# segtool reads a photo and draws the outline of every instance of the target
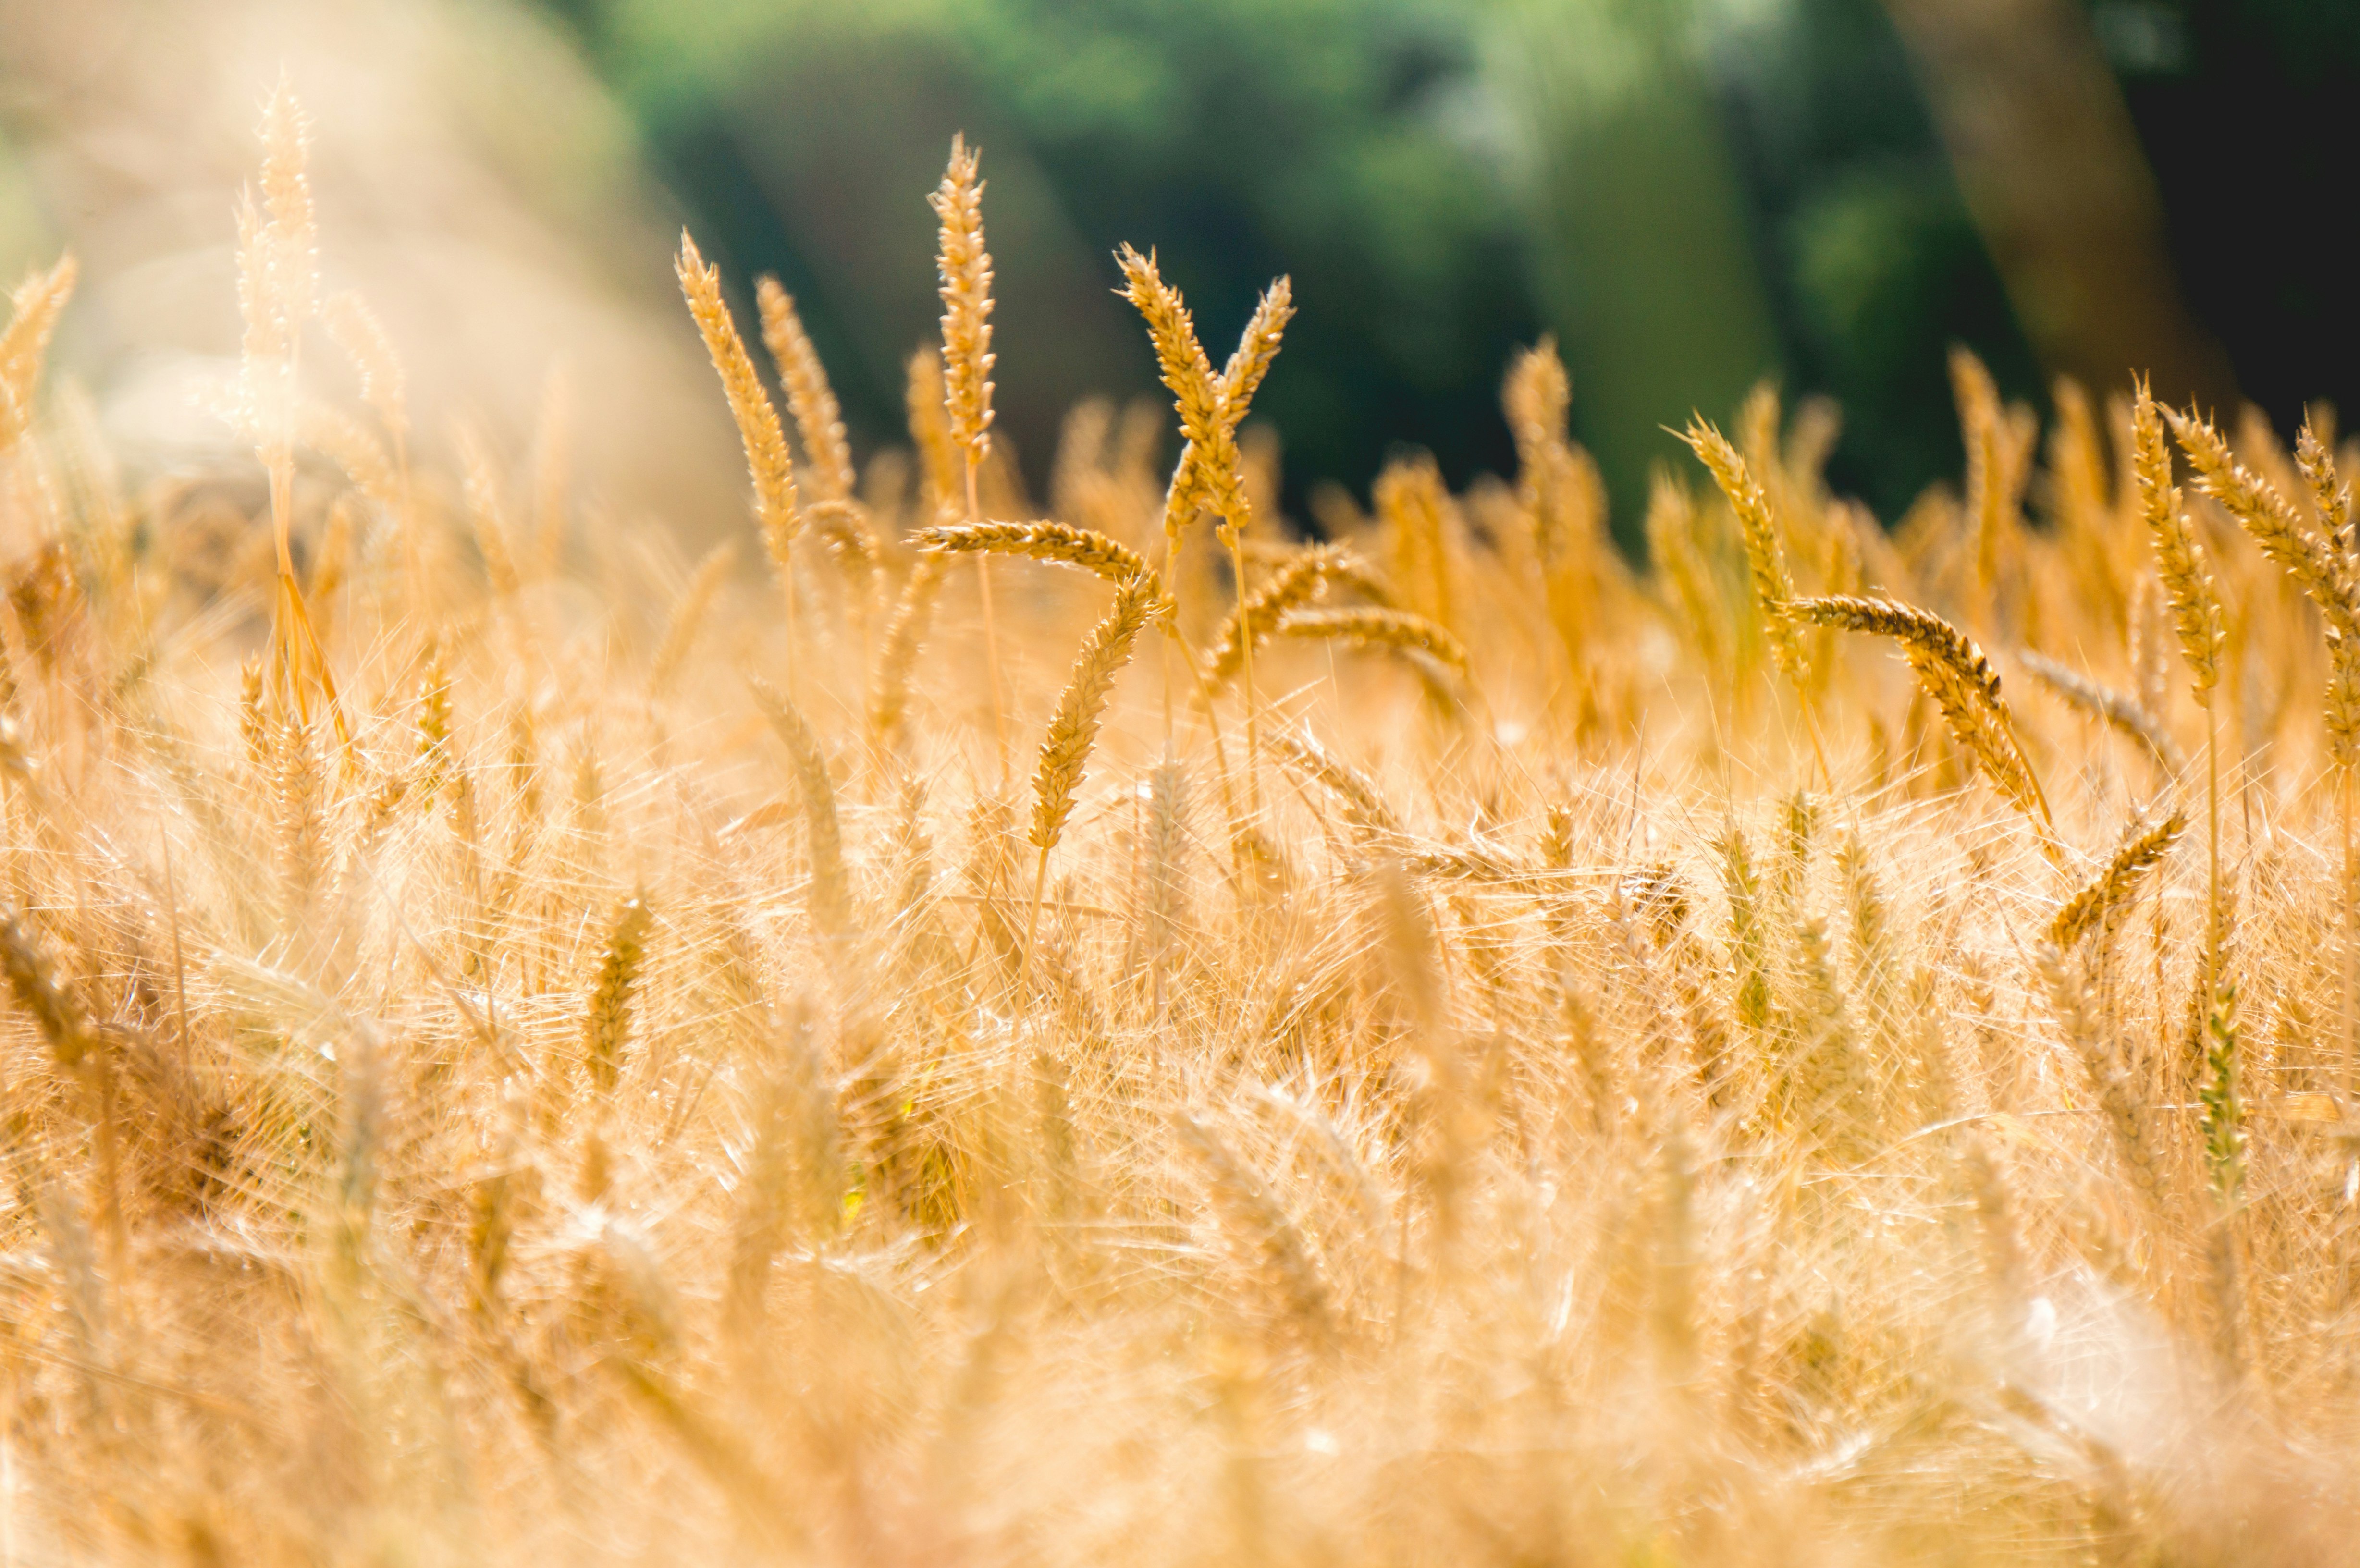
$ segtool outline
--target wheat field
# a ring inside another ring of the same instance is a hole
[[[1761,391],[1648,501],[1645,570],[1618,552],[1547,343],[1506,367],[1519,473],[1451,495],[1430,462],[1404,458],[1305,539],[1280,515],[1271,441],[1246,419],[1295,304],[1281,279],[1219,366],[1149,255],[1116,258],[1171,407],[1076,408],[1041,506],[993,437],[991,266],[977,155],[958,145],[937,192],[944,333],[911,361],[908,447],[856,455],[792,300],[770,281],[744,298],[683,239],[682,333],[701,333],[748,455],[751,536],[698,561],[576,504],[556,421],[527,452],[465,440],[453,472],[411,458],[448,415],[406,406],[399,358],[313,228],[301,112],[281,88],[264,120],[256,193],[238,215],[244,369],[221,403],[251,453],[217,474],[121,474],[84,399],[43,388],[44,347],[73,289],[71,260],[26,282],[0,346],[1,896],[0,1560],[40,1563],[2322,1563],[2350,1561],[2360,1482],[2360,1183],[2353,779],[2360,747],[2360,455],[2319,408],[2289,452],[2267,424],[2059,387],[2050,430],[1956,356],[1967,472],[1887,528],[1824,484],[1837,411]],[[313,393],[328,355],[357,373],[355,405]]]

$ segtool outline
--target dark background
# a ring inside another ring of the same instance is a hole
[[[738,279],[773,270],[796,292],[864,452],[900,439],[901,361],[933,329],[931,189],[954,129],[981,143],[999,283],[1001,425],[1037,482],[1065,408],[1086,393],[1153,390],[1146,343],[1112,292],[1116,243],[1153,245],[1193,305],[1217,363],[1271,275],[1291,273],[1301,312],[1256,408],[1283,432],[1290,511],[1323,479],[1362,492],[1389,451],[1429,447],[1453,482],[1513,465],[1495,389],[1513,346],[1554,331],[1574,374],[1576,429],[1604,464],[1621,533],[1633,534],[1647,467],[1674,451],[1660,429],[1695,408],[1722,418],[1757,376],[1841,400],[1847,419],[1832,476],[1888,518],[1961,463],[1944,360],[1953,341],[1983,354],[2007,392],[2047,407],[2049,376],[2070,357],[2026,330],[1930,105],[1938,71],[1896,21],[1968,0],[830,0],[678,6],[664,0],[548,0],[630,112],[699,235]],[[2224,371],[2163,395],[2254,399],[2284,430],[2310,398],[2358,401],[2342,217],[2360,63],[2360,5],[2327,0],[2028,0],[2093,49],[2067,90],[2125,111],[2163,219],[2153,247],[2181,289],[2184,319],[2136,324],[2158,343],[2202,341]]]

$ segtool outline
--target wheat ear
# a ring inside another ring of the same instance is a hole
[[[2336,631],[2348,637],[2356,631],[2351,569],[2333,548],[2274,485],[2236,460],[2217,428],[2202,416],[2166,408],[2160,411],[2173,430],[2197,476],[2199,486],[2224,506],[2266,555],[2285,568]]]
[[[653,916],[643,894],[636,892],[617,903],[589,993],[584,1040],[585,1059],[594,1085],[602,1094],[611,1093],[618,1081],[623,1051],[628,1036],[631,1007],[639,985]]]
[[[756,519],[784,597],[791,687],[796,644],[792,542],[803,523],[793,464],[775,406],[764,388],[722,293],[719,269],[706,263],[688,233],[683,229],[675,269],[685,299],[718,376],[740,437],[753,485]]]
[[[1712,474],[1736,517],[1754,597],[1774,665],[1793,687],[1802,706],[1822,779],[1833,779],[1809,698],[1808,659],[1790,608],[1796,594],[1771,497],[1743,455],[1711,423],[1694,416],[1681,437]]]
[[[1029,838],[1039,853],[1025,950],[1029,967],[1050,854],[1061,840],[1117,674],[1128,662],[1140,632],[1165,609],[1151,579],[1142,576],[1120,584],[1108,614],[1086,637],[1040,749],[1035,776],[1033,821]]]
[[[1967,455],[1965,509],[1974,534],[1974,578],[1985,618],[1991,614],[2002,561],[2015,537],[2017,525],[2016,509],[2029,442],[2020,441],[2009,419],[1994,382],[1980,358],[1961,344],[1950,350],[1950,370]]]
[[[415,519],[411,517],[409,451],[410,423],[405,372],[384,325],[360,295],[348,290],[331,297],[322,309],[323,323],[357,374],[362,401],[376,414],[392,444],[391,467],[375,490],[355,474],[355,485],[385,508],[398,531],[405,585],[413,607],[422,604],[425,592]]]
[[[1344,803],[1349,820],[1366,830],[1393,834],[1402,831],[1399,819],[1383,800],[1376,785],[1363,774],[1328,752],[1306,729],[1299,735],[1278,730],[1265,735],[1263,743],[1284,761],[1336,794]]]
[[[814,926],[828,940],[842,940],[849,931],[850,899],[833,783],[817,737],[794,704],[758,678],[748,677],[748,685],[766,720],[788,750],[804,808],[812,875],[808,904]]]
[[[2236,461],[2217,429],[2207,419],[2165,408],[2162,415],[2171,424],[2202,488],[2226,508],[2267,555],[2280,564],[2318,607],[2324,624],[2330,664],[2324,719],[2331,757],[2337,770],[2344,844],[2345,955],[2343,982],[2347,1078],[2360,1073],[2360,999],[2355,996],[2354,962],[2360,950],[2360,900],[2355,900],[2351,822],[2355,769],[2360,766],[2360,572],[2332,522],[2324,538],[2273,484]],[[2207,987],[2218,979],[2219,954],[2208,952]],[[2212,927],[2220,927],[2219,894],[2215,891]]]
[[[2027,649],[2016,654],[2016,662],[2067,703],[2103,722],[2145,748],[2167,778],[2177,778],[2187,761],[2157,714],[2134,695],[2111,689],[2059,662]]]
[[[989,452],[993,384],[989,376],[996,357],[991,351],[992,267],[985,244],[980,205],[984,183],[978,177],[978,157],[959,135],[954,138],[945,174],[928,201],[938,218],[938,260],[944,399],[950,442],[962,469],[966,521],[981,522],[978,485],[979,468]],[[988,557],[978,555],[976,569],[986,648],[995,737],[1003,785],[1010,767],[1005,693]]]
[[[2346,1082],[2360,1081],[2360,866],[2355,857],[2355,779],[2349,758],[2352,748],[2348,737],[2335,735],[2335,720],[2360,708],[2360,692],[2352,690],[2355,673],[2350,661],[2338,657],[2332,669],[2329,710],[2332,750],[2344,765],[2338,768],[2338,796],[2346,949],[2342,976]],[[2360,527],[2355,527],[2351,489],[2340,480],[2334,459],[2309,412],[2298,435],[2296,457],[2299,468],[2311,487],[2322,524],[2349,572],[2360,576]]]
[[[1284,615],[1321,597],[1347,559],[1346,551],[1333,546],[1306,550],[1290,558],[1258,588],[1242,598],[1222,626],[1207,656],[1206,683],[1217,693],[1237,677],[1251,646],[1267,639]]]
[[[857,478],[840,408],[823,365],[799,315],[793,299],[774,277],[764,276],[757,281],[757,303],[764,342],[778,373],[804,452],[809,486],[823,501],[843,501],[852,497]]]
[[[1176,583],[1181,529],[1199,508],[1218,514],[1240,598],[1247,594],[1243,534],[1252,520],[1235,433],[1275,355],[1293,310],[1290,280],[1281,277],[1266,290],[1229,360],[1216,376],[1181,295],[1163,279],[1153,254],[1143,256],[1126,244],[1117,253],[1128,299],[1145,321],[1164,385],[1173,393],[1185,442],[1166,492],[1164,517],[1166,575]],[[1251,648],[1248,644],[1240,663],[1250,748],[1257,723],[1251,677]],[[1258,811],[1258,785],[1250,749],[1249,792]],[[1167,667],[1166,716],[1167,746],[1171,720]]]
[[[1463,644],[1441,625],[1414,613],[1367,606],[1352,606],[1334,609],[1295,609],[1283,614],[1274,626],[1279,635],[1342,640],[1362,647],[1381,648],[1425,655],[1465,677],[1470,670],[1470,657]]]
[[[712,603],[736,561],[736,541],[726,539],[706,552],[676,600],[650,663],[650,691],[656,695],[668,693],[697,636]]]
[[[1331,1323],[1328,1292],[1299,1230],[1260,1174],[1229,1149],[1208,1121],[1185,1111],[1174,1117],[1180,1142],[1206,1169],[1216,1212],[1248,1243],[1269,1280],[1285,1302],[1290,1315],[1314,1341],[1325,1340]]]
[[[2164,1199],[2160,1156],[2139,1096],[2125,1069],[2104,1041],[2086,982],[2059,948],[2046,941],[2036,947],[2031,959],[2069,1043],[2081,1062],[2108,1124],[2125,1172],[2147,1202],[2151,1214],[2162,1214]]]
[[[38,382],[51,334],[74,289],[78,266],[69,254],[46,271],[32,272],[11,294],[12,320],[0,337],[0,453],[14,446],[30,428]]]
[[[2065,901],[2047,929],[2047,941],[2060,951],[2070,952],[2083,937],[2112,923],[2115,915],[2136,897],[2149,872],[2162,861],[2187,829],[2185,813],[2175,811],[2159,823],[2127,835],[2104,869]]]
[[[2296,458],[2299,470],[2312,490],[2313,500],[2323,528],[2351,566],[2360,570],[2360,532],[2356,532],[2351,487],[2341,481],[2329,441],[2319,434],[2314,416],[2308,411],[2297,437]]]
[[[1888,599],[1837,595],[1794,601],[1788,609],[1795,621],[1888,637],[1896,642],[1923,691],[1940,711],[1955,739],[1981,766],[2003,796],[2032,822],[2044,849],[2054,861],[2060,854],[2047,800],[2018,739],[2013,719],[2001,694],[2000,678],[1976,644],[1962,632],[1932,612]]]
[[[911,679],[948,566],[945,556],[928,551],[920,555],[908,576],[888,627],[879,658],[869,713],[871,735],[881,749],[893,746],[906,713]]]
[[[2206,553],[2182,506],[2182,494],[2173,483],[2172,461],[2165,435],[2165,413],[2154,400],[2146,378],[2136,383],[2131,429],[2131,463],[2141,511],[2156,554],[2158,576],[2170,608],[2183,659],[2190,670],[2191,693],[2205,715],[2207,839],[2207,945],[2203,960],[2203,982],[2208,987],[2217,963],[2210,942],[2221,924],[2219,720],[2213,692],[2219,682],[2225,641],[2223,608]]]
[[[1047,519],[938,525],[919,530],[910,539],[919,550],[945,554],[981,553],[1011,555],[1070,565],[1118,583],[1145,576],[1153,588],[1161,581],[1143,557],[1103,533]]]
[[[238,420],[268,472],[278,572],[268,667],[274,690],[308,724],[315,694],[327,706],[341,741],[351,741],[333,677],[295,573],[290,543],[293,507],[294,436],[298,415],[298,367],[302,330],[317,312],[316,224],[307,173],[309,121],[282,77],[266,107],[260,133],[264,147],[259,208],[249,192],[240,209],[240,296],[244,323]]]

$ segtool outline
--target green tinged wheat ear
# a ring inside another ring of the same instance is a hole
[[[761,712],[789,752],[804,810],[812,875],[809,905],[814,926],[826,938],[840,939],[848,933],[852,903],[838,822],[835,790],[818,739],[795,704],[758,678],[748,677],[748,685]]]
[[[2164,859],[2187,829],[2186,814],[2175,811],[2161,822],[2127,835],[2104,869],[2065,901],[2047,929],[2047,942],[2062,952],[2070,952],[2084,936],[2110,925],[2118,913],[2136,896],[2148,873]]]
[[[2242,1093],[2242,1034],[2237,987],[2224,972],[2216,981],[2205,1014],[2205,1056],[2199,1091],[2200,1122],[2207,1171],[2217,1199],[2233,1204],[2242,1193],[2248,1142]]]
[[[584,1058],[594,1086],[601,1094],[610,1094],[617,1083],[629,1032],[634,1000],[641,984],[647,942],[652,927],[652,913],[643,893],[635,893],[618,902],[608,923],[606,934],[589,992],[584,1034]]]
[[[2049,806],[2017,738],[2015,722],[2001,694],[2000,679],[1978,646],[1962,632],[1932,612],[1888,599],[1837,595],[1795,601],[1788,608],[1795,621],[1885,637],[1896,641],[1926,694],[1940,711],[1956,741],[1980,765],[2002,795],[2033,822],[2052,858],[2057,852]]]
[[[841,502],[852,497],[856,482],[852,457],[837,399],[790,295],[773,277],[764,276],[757,281],[757,303],[764,342],[779,374],[805,456],[807,482],[819,500]]]

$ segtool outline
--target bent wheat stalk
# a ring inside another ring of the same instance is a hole
[[[1141,630],[1165,611],[1153,580],[1143,575],[1120,584],[1110,610],[1086,637],[1040,749],[1035,776],[1033,819],[1029,839],[1039,852],[1023,953],[1028,978],[1050,855],[1063,835],[1117,675],[1128,662]]]
[[[2012,716],[2001,694],[2000,679],[1975,642],[1933,612],[1889,599],[1837,595],[1796,600],[1787,607],[1795,622],[1885,637],[1896,640],[1925,694],[1938,706],[1956,742],[1978,763],[2001,794],[2030,821],[2045,852],[2054,862],[2062,860],[2049,804],[2018,739]]]

